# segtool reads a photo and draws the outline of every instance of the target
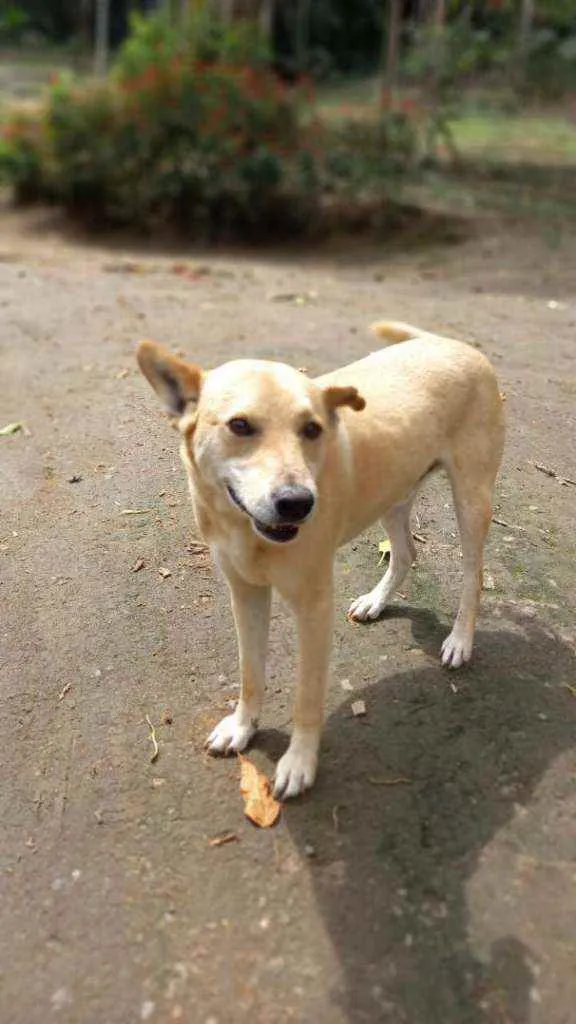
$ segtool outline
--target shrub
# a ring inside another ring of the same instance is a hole
[[[0,146],[0,171],[13,183],[18,199],[49,199],[100,222],[151,229],[168,224],[209,238],[233,235],[253,236],[304,231],[318,225],[325,196],[354,198],[357,203],[385,197],[392,177],[404,169],[413,157],[415,142],[408,115],[388,109],[375,125],[350,124],[331,130],[302,118],[303,88],[286,89],[265,66],[253,67],[212,57],[207,61],[192,53],[150,60],[135,49],[104,83],[82,87],[69,77],[58,79],[50,88],[44,108],[35,115],[19,115],[7,123]],[[157,42],[147,37],[146,45],[155,48]]]
[[[322,162],[323,182],[325,191],[347,196],[361,196],[363,192],[370,194],[387,193],[390,189],[416,161],[419,149],[419,143],[416,122],[407,111],[391,106],[381,111],[375,120],[363,120],[351,119],[335,125],[325,137]]]
[[[576,34],[560,34],[552,29],[540,28],[531,33],[523,63],[521,89],[527,96],[545,100],[557,100],[576,91]]]
[[[15,186],[19,197],[47,197],[111,223],[152,227],[161,221],[217,229],[224,226],[260,224],[275,203],[282,206],[294,195],[301,201],[311,198],[315,185],[306,143],[299,128],[297,102],[286,94],[270,73],[193,61],[165,67],[150,66],[135,78],[82,88],[67,80],[52,87],[45,111],[35,118],[19,116],[6,125],[0,155],[0,166]]]
[[[29,20],[28,14],[15,4],[5,4],[0,12],[0,43],[10,43],[19,42],[22,36],[28,28]]]
[[[38,114],[28,113],[17,113],[10,118],[5,125],[0,126],[0,180],[4,179],[13,185],[16,199],[20,201],[34,200],[44,192],[42,167],[43,161],[42,126]]]
[[[249,20],[235,19],[231,22],[222,21],[215,17],[208,3],[192,7],[181,22],[175,24],[165,9],[151,15],[133,14],[130,19],[130,33],[120,49],[114,64],[114,72],[119,81],[133,78],[145,72],[152,64],[158,68],[169,68],[173,61],[194,60],[209,63],[221,62],[242,67],[248,65],[253,68],[266,65],[271,59],[269,48],[255,24]]]

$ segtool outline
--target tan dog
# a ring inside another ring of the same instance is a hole
[[[314,380],[282,363],[251,360],[233,361],[206,373],[145,340],[137,349],[140,369],[179,421],[182,458],[187,471],[197,523],[229,585],[239,645],[241,688],[237,709],[219,723],[206,742],[213,754],[243,751],[256,731],[263,696],[272,586],[296,611],[300,658],[290,746],[276,768],[275,793],[287,798],[310,788],[316,773],[332,639],[334,591],[335,550],[381,517],[392,545],[389,568],[373,590],[352,602],[349,617],[363,621],[377,618],[398,589],[416,555],[410,528],[410,509],[422,480],[434,469],[442,466],[450,477],[460,531],[463,557],[463,590],[454,627],[442,646],[442,663],[455,668],[470,658],[481,586],[483,548],[491,517],[492,492],[503,448],[503,409],[494,372],[486,358],[472,347],[401,324],[377,324],[371,329],[380,337],[403,344],[381,350],[356,363]]]

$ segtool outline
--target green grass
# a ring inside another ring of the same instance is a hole
[[[531,163],[543,166],[576,164],[576,111],[560,106],[547,110],[529,108],[523,111],[507,112],[502,109],[502,97],[488,94],[464,98],[461,114],[450,123],[457,148],[464,159],[480,158],[485,161]],[[378,94],[378,81],[374,78],[358,79],[319,89],[317,106],[319,114],[331,120],[347,116],[368,117],[374,116]]]
[[[441,212],[473,215],[494,211],[539,220],[555,240],[558,226],[564,220],[573,222],[576,214],[576,118],[573,103],[549,109],[535,108],[518,109],[519,101],[509,94],[476,90],[464,95],[459,115],[449,123],[460,160],[457,165],[452,165],[442,145],[438,146],[436,163],[408,184],[406,195],[418,205]],[[368,118],[375,116],[379,84],[374,77],[319,89],[318,95],[318,113],[329,121],[350,116]],[[417,100],[413,91],[406,94]]]
[[[489,111],[466,114],[453,121],[451,125],[457,149],[468,159],[480,158],[485,161],[494,162],[535,164],[541,166],[576,165],[576,120],[571,122],[563,111],[558,110],[545,114],[528,112],[515,115]]]

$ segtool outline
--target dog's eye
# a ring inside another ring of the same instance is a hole
[[[228,421],[227,425],[231,432],[237,436],[242,437],[252,436],[256,433],[256,429],[245,417],[234,417]]]
[[[316,421],[310,421],[303,427],[302,434],[307,440],[315,440],[319,437],[322,432],[322,428],[321,424]]]

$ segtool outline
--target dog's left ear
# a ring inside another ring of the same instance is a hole
[[[189,403],[197,403],[200,393],[203,375],[200,368],[172,355],[161,346],[151,341],[146,340],[139,343],[136,356],[140,369],[153,388],[173,415],[181,416]]]
[[[329,412],[335,411],[338,407],[347,406],[356,411],[362,411],[366,405],[365,399],[361,396],[356,388],[352,386],[329,386],[324,389],[324,399]]]

